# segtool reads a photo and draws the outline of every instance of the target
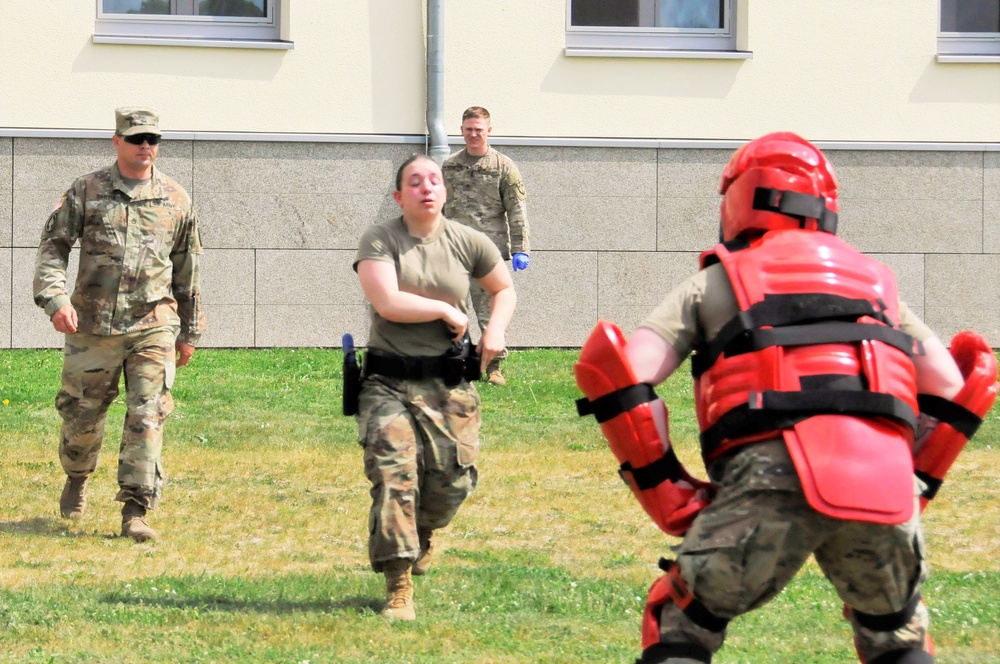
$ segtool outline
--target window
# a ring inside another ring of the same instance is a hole
[[[740,0],[568,0],[566,43],[566,55],[653,57],[749,57],[750,53],[737,51],[736,11]]]
[[[289,0],[97,0],[97,17],[94,41],[100,43],[141,43],[207,46],[248,46],[290,48],[290,42],[281,42],[281,8]]]
[[[940,61],[1000,61],[1000,0],[940,0],[940,29],[938,37],[938,55]]]

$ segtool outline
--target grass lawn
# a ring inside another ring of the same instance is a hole
[[[512,352],[504,369],[508,387],[482,386],[484,417],[479,488],[440,537],[444,552],[428,575],[416,579],[417,622],[391,625],[378,614],[385,594],[382,577],[368,570],[366,550],[368,491],[353,419],[340,416],[340,352],[320,349],[207,350],[178,372],[175,413],[168,422],[163,460],[169,480],[151,523],[162,539],[145,545],[121,538],[115,476],[122,396],[109,414],[106,452],[90,486],[88,514],[74,523],[59,518],[57,502],[64,478],[56,456],[59,419],[52,405],[62,361],[57,351],[0,350],[0,662],[423,662],[632,662],[639,653],[640,616],[647,587],[657,575],[656,561],[677,542],[654,527],[616,474],[616,464],[592,418],[575,417],[574,351],[537,349]],[[1000,662],[1000,488],[997,478],[1000,415],[993,413],[960,459],[925,518],[934,574],[924,590],[941,662]],[[784,594],[764,609],[734,621],[716,663],[856,662],[838,599],[811,562]],[[689,376],[681,372],[659,391],[671,408],[674,443],[687,466],[701,476]]]

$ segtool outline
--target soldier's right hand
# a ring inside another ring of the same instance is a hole
[[[61,308],[52,316],[51,321],[55,329],[59,332],[66,334],[72,334],[76,333],[78,325],[78,316],[74,306],[68,305]]]
[[[448,328],[453,334],[453,340],[458,341],[463,338],[468,327],[469,320],[467,315],[455,307],[449,305],[445,316],[442,317]]]

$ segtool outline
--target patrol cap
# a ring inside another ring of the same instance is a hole
[[[116,133],[122,136],[147,133],[163,135],[158,126],[158,114],[154,109],[143,107],[122,107],[115,110],[116,124]]]

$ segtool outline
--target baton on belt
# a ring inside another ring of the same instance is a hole
[[[362,380],[362,362],[357,356],[357,352],[354,346],[352,334],[344,334],[342,338],[342,344],[344,356],[343,363],[343,415],[348,416],[357,415],[359,408],[359,398]]]

